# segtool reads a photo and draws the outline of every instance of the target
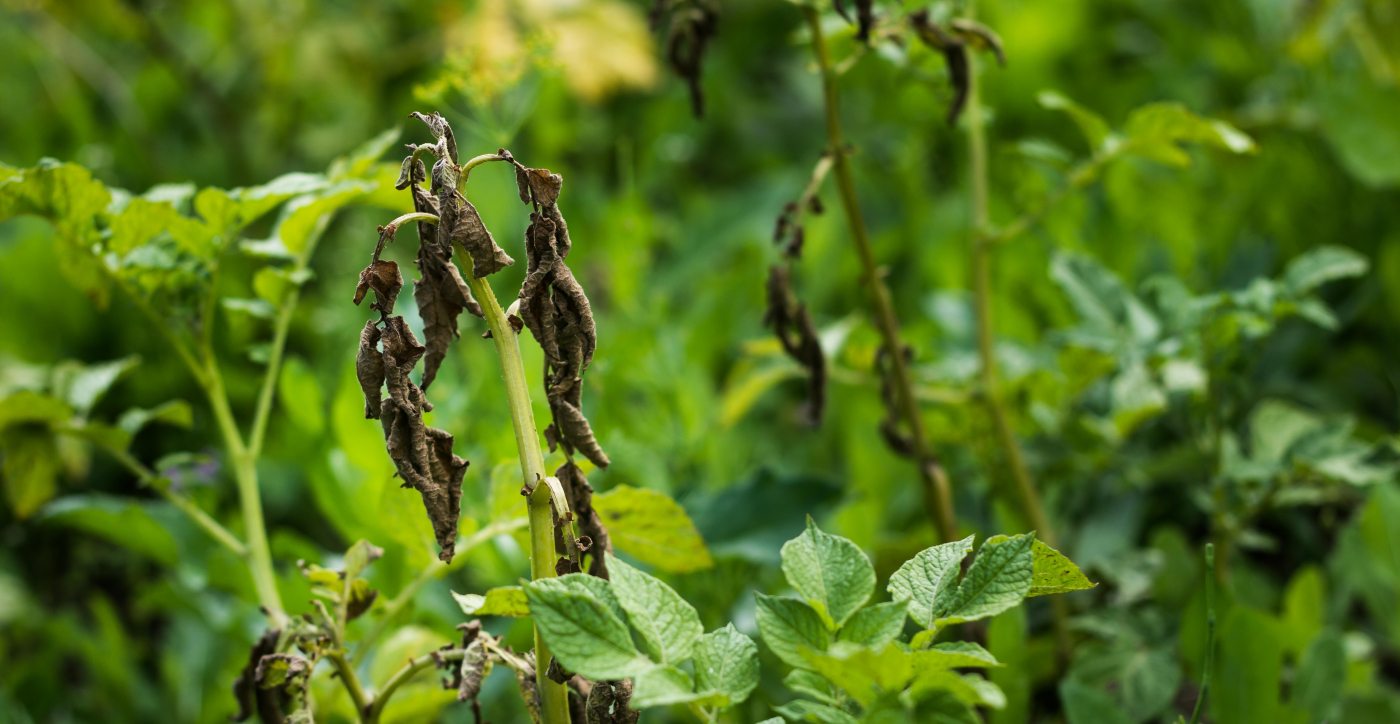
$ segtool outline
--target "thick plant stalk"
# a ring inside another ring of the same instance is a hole
[[[1022,515],[1041,541],[1054,548],[1059,548],[1057,537],[1051,525],[1013,429],[1002,396],[996,358],[991,306],[992,302],[990,220],[988,205],[989,180],[985,124],[976,59],[970,57],[966,109],[970,173],[970,259],[978,350],[980,395],[992,421],[997,441],[1009,472],[1016,501]],[[1071,646],[1067,622],[1068,612],[1063,599],[1054,596],[1051,602],[1057,647],[1062,664],[1067,662]],[[973,8],[970,3],[966,11],[970,19]]]
[[[539,435],[534,417],[516,332],[509,322],[487,280],[468,274],[466,278],[473,295],[481,306],[500,360],[520,461],[524,490],[530,491],[527,496],[530,537],[531,579],[555,577],[556,554],[552,504],[549,488],[545,483],[546,474]],[[566,686],[555,682],[546,675],[552,656],[537,626],[534,633],[536,661],[536,683],[540,694],[543,719],[549,724],[565,724],[569,723],[568,692]]]
[[[821,26],[819,12],[807,6],[804,10],[812,37],[812,45],[822,76],[828,149],[831,157],[839,193],[855,247],[861,263],[863,280],[871,295],[876,322],[885,347],[889,351],[890,381],[898,408],[904,418],[921,480],[926,510],[940,540],[949,541],[957,539],[957,527],[953,512],[950,484],[944,469],[935,456],[927,439],[907,361],[902,352],[906,347],[902,339],[891,296],[876,262],[857,196],[848,151],[840,123],[836,78]]]

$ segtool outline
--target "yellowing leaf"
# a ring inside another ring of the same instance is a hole
[[[593,504],[608,531],[613,545],[640,561],[669,572],[688,572],[713,566],[713,560],[692,521],[681,506],[664,493],[624,485],[594,496]]]

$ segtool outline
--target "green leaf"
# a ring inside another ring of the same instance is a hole
[[[747,699],[759,681],[759,665],[757,644],[731,624],[704,635],[695,648],[694,661],[697,691],[717,698],[712,705],[722,709],[726,709]]]
[[[124,375],[136,367],[139,360],[135,357],[128,357],[108,362],[88,365],[71,362],[65,362],[55,367],[52,374],[51,389],[52,393],[66,400],[79,416],[87,416],[98,400]]]
[[[6,498],[16,518],[26,519],[57,494],[57,481],[61,463],[55,439],[47,430],[25,427],[6,430],[0,438],[0,472],[3,476]]]
[[[1065,96],[1053,91],[1042,91],[1036,96],[1041,107],[1066,113],[1076,124],[1088,143],[1091,152],[1097,153],[1104,148],[1110,132],[1107,123],[1097,114]]]
[[[585,574],[570,574],[563,576],[533,581],[524,588],[533,620],[555,656],[565,668],[593,679],[615,680],[632,677],[654,667],[653,663],[637,650],[626,625],[610,603],[600,597],[596,585],[584,579],[606,582]]]
[[[1279,685],[1283,670],[1283,648],[1278,623],[1272,616],[1238,603],[1232,607],[1222,623],[1218,653],[1216,679],[1211,688],[1214,714],[1217,721],[1244,724],[1276,724],[1280,719],[1281,710]]]
[[[821,703],[803,700],[795,700],[774,708],[788,720],[811,722],[818,724],[856,724],[858,719],[839,708]]]
[[[845,642],[837,642],[827,652],[810,650],[803,652],[809,667],[840,688],[863,707],[868,707],[885,694],[901,692],[909,683],[915,674],[913,654],[894,644],[888,644],[877,649]]]
[[[1282,277],[1282,283],[1290,293],[1300,296],[1306,294],[1331,281],[1364,275],[1369,270],[1369,263],[1366,257],[1348,248],[1330,245],[1314,248],[1292,260],[1287,266]]]
[[[345,577],[352,579],[359,576],[368,565],[383,555],[383,550],[362,539],[356,541],[347,551],[344,556],[343,571]]]
[[[152,516],[148,505],[123,497],[96,494],[66,496],[44,507],[35,520],[43,523],[61,526],[89,534],[124,547],[165,565],[174,565],[181,553],[181,548],[172,534]]]
[[[1342,634],[1336,631],[1328,631],[1316,637],[1304,653],[1297,669],[1291,704],[1295,708],[1308,712],[1310,721],[1335,721],[1343,699],[1340,694],[1345,690],[1347,661]]]
[[[690,657],[696,643],[703,635],[703,626],[696,610],[665,583],[629,565],[615,556],[608,554],[607,561],[612,590],[635,630],[639,632],[655,659],[663,663],[677,663]]]
[[[132,437],[136,435],[148,425],[154,423],[161,423],[183,428],[189,428],[193,422],[193,414],[190,405],[182,400],[171,400],[152,408],[135,408],[125,411],[118,420],[117,427]]]
[[[937,545],[921,551],[905,563],[891,576],[887,588],[895,600],[907,603],[909,616],[922,628],[930,628],[939,613],[947,610],[948,601],[956,589],[956,584],[962,560],[972,551],[974,536],[969,536],[961,540]]]
[[[697,700],[703,696],[694,692],[694,685],[689,674],[680,669],[670,665],[657,665],[639,672],[633,680],[633,690],[630,704],[632,708],[639,709],[683,703]]]
[[[784,678],[783,682],[785,687],[791,691],[811,697],[821,702],[833,705],[839,705],[838,695],[831,685],[825,678],[813,671],[802,669],[792,669]]]
[[[1189,164],[1189,158],[1178,146],[1182,143],[1196,143],[1236,153],[1252,153],[1257,150],[1253,140],[1245,133],[1223,121],[1197,116],[1178,103],[1154,103],[1139,108],[1131,114],[1124,128],[1128,150],[1138,155],[1170,165],[1183,166]]]
[[[1058,551],[1036,538],[1032,546],[1033,560],[1033,570],[1031,586],[1026,598],[1089,589],[1095,586],[1074,563]]]
[[[1160,323],[1148,308],[1124,286],[1121,280],[1096,260],[1081,254],[1058,252],[1051,261],[1050,274],[1083,322],[1083,331],[1073,337],[1076,342],[1092,344],[1107,351],[1115,351],[1113,345],[1129,342],[1144,344],[1155,340],[1160,332]]]
[[[72,417],[73,411],[65,401],[49,395],[29,390],[19,390],[0,399],[0,432],[12,425],[24,423],[28,424],[43,423],[61,423]]]
[[[278,380],[278,392],[281,403],[281,410],[297,428],[310,435],[317,436],[324,430],[326,405],[319,381],[310,366],[299,357],[292,356],[285,359]]]
[[[789,584],[809,602],[822,618],[828,629],[834,631],[868,600],[874,591],[876,580],[873,565],[863,551],[851,540],[822,532],[809,516],[806,530],[781,548],[782,569]]]
[[[756,597],[757,606],[756,617],[759,632],[763,640],[778,658],[791,666],[807,669],[808,663],[801,653],[805,650],[825,651],[831,643],[831,635],[817,611],[803,601],[790,598],[773,597],[758,593]]]
[[[993,655],[980,645],[974,642],[944,642],[914,653],[916,665],[921,668],[992,668],[1002,666]]]
[[[668,572],[681,573],[713,567],[713,562],[694,524],[677,502],[661,492],[622,485],[595,496],[592,502],[609,533],[610,540],[614,546],[642,562]]]
[[[484,595],[451,593],[465,615],[474,617],[481,616],[525,617],[529,615],[529,606],[524,589],[518,586],[506,586],[489,589]]]
[[[1395,134],[1395,119],[1400,117],[1400,90],[1394,83],[1373,81],[1366,73],[1328,73],[1324,82],[1316,83],[1317,97],[1312,105],[1318,115],[1320,133],[1331,145],[1345,169],[1354,177],[1368,186],[1378,189],[1400,185],[1400,134]],[[1358,16],[1356,21],[1365,24],[1365,20]]]
[[[314,195],[299,196],[287,204],[274,231],[275,236],[294,258],[303,256],[310,247],[314,236],[324,230],[329,217],[341,209],[357,200],[374,189],[374,184],[358,181],[350,181],[339,183]]]
[[[979,549],[973,563],[948,602],[948,610],[938,618],[945,623],[972,621],[993,616],[1020,603],[1030,589],[1033,571],[1032,547],[1034,539],[1030,533],[1014,536],[995,536],[986,540]]]
[[[1073,679],[1067,679],[1061,682],[1059,690],[1069,724],[1132,724],[1133,720],[1120,710],[1108,693],[1086,685]]]
[[[872,605],[859,610],[841,627],[837,639],[874,647],[878,647],[897,639],[903,631],[907,613],[905,601],[894,601]]]
[[[32,215],[46,219],[53,225],[56,239],[61,243],[59,258],[63,274],[80,289],[90,294],[99,306],[105,306],[107,299],[107,283],[100,261],[93,252],[99,242],[97,223],[111,200],[111,194],[102,183],[94,179],[88,170],[78,165],[43,159],[35,167],[7,172],[8,177],[0,182],[0,221],[24,215]]]

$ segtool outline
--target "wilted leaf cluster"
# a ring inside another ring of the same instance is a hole
[[[1005,57],[1001,41],[997,34],[985,25],[966,19],[953,19],[944,26],[934,21],[925,9],[910,14],[909,18],[916,35],[928,47],[942,54],[947,67],[954,94],[947,113],[947,120],[950,125],[955,123],[966,102],[971,82],[968,54],[968,50],[988,50],[994,54],[1000,64],[1005,65]]]
[[[596,325],[588,298],[566,262],[571,246],[567,224],[557,204],[563,178],[544,169],[528,168],[511,159],[516,168],[516,180],[521,201],[532,206],[531,220],[526,232],[527,274],[518,296],[520,318],[543,349],[545,360],[544,385],[553,420],[545,432],[552,450],[557,444],[570,454],[577,450],[600,468],[610,464],[581,408],[582,376],[592,359],[597,343]]]
[[[830,167],[830,156],[823,156],[815,168],[810,182],[800,199],[786,204],[776,221],[772,239],[779,248],[782,261],[771,266],[766,285],[766,308],[763,323],[772,328],[785,353],[807,371],[808,397],[805,412],[806,420],[815,425],[822,421],[825,405],[826,363],[818,334],[805,304],[799,301],[792,287],[792,275],[796,262],[800,260],[805,238],[804,214],[821,214],[824,208],[816,192]]]
[[[717,31],[718,13],[715,0],[656,0],[649,15],[653,29],[659,30],[664,22],[667,26],[665,43],[667,59],[675,73],[686,81],[690,94],[693,114],[698,118],[704,115],[705,100],[701,82],[702,64],[707,47]]]

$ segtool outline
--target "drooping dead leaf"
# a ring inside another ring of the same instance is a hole
[[[693,114],[697,118],[703,117],[705,104],[701,81],[702,63],[708,44],[717,31],[718,13],[713,0],[656,0],[650,14],[652,28],[659,29],[665,16],[670,15],[666,36],[666,50],[668,61],[675,73],[686,81],[690,94]]]
[[[806,419],[813,425],[820,424],[824,414],[826,373],[825,359],[818,336],[806,306],[797,301],[791,289],[790,275],[786,266],[771,266],[767,286],[767,307],[763,324],[772,328],[786,354],[806,370],[808,382],[808,399],[805,412]]]
[[[356,361],[356,374],[365,399],[365,415],[367,419],[379,419],[381,414],[381,399],[380,392],[385,380],[385,371],[382,354],[378,348],[381,334],[376,320],[369,320],[362,329]]]
[[[553,423],[547,432],[552,444],[562,444],[567,452],[578,451],[602,468],[610,464],[581,408],[582,376],[592,359],[596,346],[596,326],[587,295],[564,260],[572,247],[565,220],[557,205],[563,179],[545,169],[526,169],[518,178],[526,186],[536,208],[526,232],[527,274],[519,295],[519,315],[542,348],[546,362],[546,393],[552,411]]]
[[[353,300],[357,306],[362,302],[368,291],[373,290],[376,295],[376,300],[371,306],[386,315],[392,313],[397,295],[404,284],[396,262],[375,258],[371,264],[361,271]]]

